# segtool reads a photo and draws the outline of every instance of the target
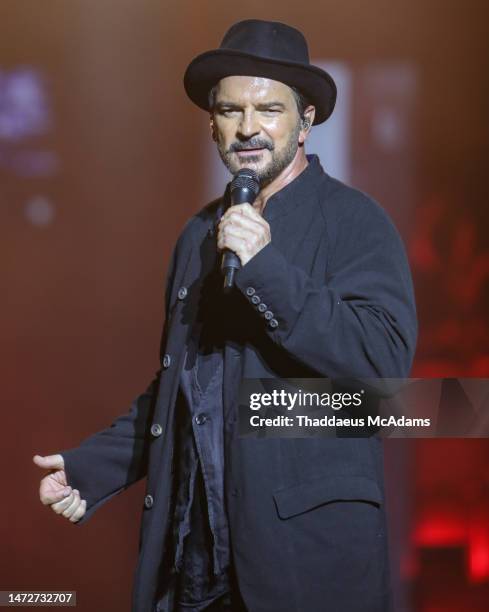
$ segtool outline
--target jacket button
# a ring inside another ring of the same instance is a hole
[[[151,427],[151,434],[155,437],[156,437],[160,436],[163,430],[161,425],[157,423],[154,423]]]
[[[153,505],[153,499],[152,495],[149,495],[149,494],[145,496],[144,500],[144,504],[146,508],[151,508]]]
[[[238,495],[238,489],[236,488],[234,488],[231,490],[231,494],[233,497],[237,497]]]
[[[259,296],[255,294],[251,298],[251,302],[256,305],[260,303],[260,301],[261,301]]]
[[[246,290],[246,295],[250,297],[255,293],[255,289],[252,287],[248,287]]]
[[[267,309],[267,307],[262,301],[257,307],[257,308],[260,313],[264,313]]]
[[[263,315],[267,321],[268,320],[272,319],[274,315],[272,311],[268,310],[264,313],[264,315]]]
[[[187,295],[187,288],[183,286],[178,291],[178,299],[181,300],[185,299],[185,298]]]
[[[170,366],[171,362],[171,358],[169,354],[165,354],[163,358],[162,366],[166,369]]]
[[[204,424],[207,420],[207,416],[205,413],[201,413],[195,416],[195,422],[199,425],[200,425]]]
[[[273,329],[277,328],[278,326],[278,321],[274,318],[269,321],[269,327]]]

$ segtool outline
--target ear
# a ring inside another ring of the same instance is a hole
[[[215,141],[217,141],[217,137],[215,131],[214,121],[213,116],[211,113],[209,117],[209,122],[211,133],[211,138]]]
[[[302,121],[302,128],[299,135],[299,142],[300,144],[304,143],[308,136],[312,126],[314,120],[315,114],[315,107],[311,105],[305,109],[304,113],[304,117]]]

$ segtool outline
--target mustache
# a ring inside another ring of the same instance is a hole
[[[235,142],[230,146],[228,151],[231,152],[260,148],[265,148],[273,151],[273,144],[265,140],[256,138],[257,139],[252,139],[246,142]]]

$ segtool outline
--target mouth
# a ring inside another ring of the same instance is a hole
[[[259,154],[261,154],[264,150],[265,152],[265,148],[253,148],[251,149],[247,149],[237,150],[236,152],[238,156],[244,156],[242,157],[253,156]]]

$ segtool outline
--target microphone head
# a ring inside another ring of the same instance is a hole
[[[242,190],[244,189],[249,191],[252,195],[254,200],[260,189],[259,181],[257,173],[253,170],[248,168],[241,169],[235,174],[230,187],[231,193],[238,189]]]

